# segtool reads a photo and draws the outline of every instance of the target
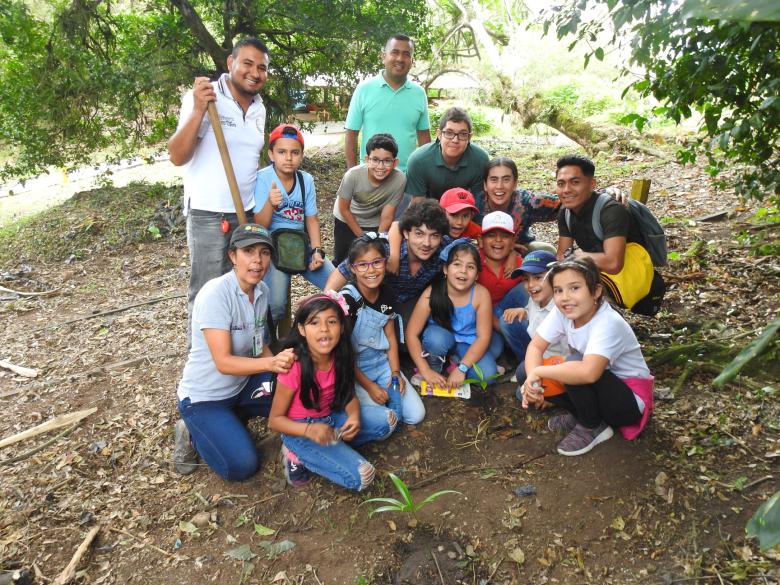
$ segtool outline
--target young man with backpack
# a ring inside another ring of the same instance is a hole
[[[605,292],[619,305],[640,314],[653,315],[659,310],[665,289],[663,280],[653,266],[666,264],[665,236],[657,221],[647,208],[634,201],[626,207],[604,195],[595,192],[595,164],[587,158],[576,154],[558,159],[556,177],[556,192],[563,206],[558,217],[559,237],[557,258],[590,256],[600,269]]]

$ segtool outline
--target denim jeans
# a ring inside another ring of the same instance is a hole
[[[224,400],[191,403],[189,398],[179,401],[179,411],[190,433],[193,446],[205,463],[221,477],[229,481],[240,481],[252,476],[259,468],[260,460],[253,440],[245,425],[248,420],[257,416],[267,417],[270,411],[272,395],[262,387],[262,383],[272,381],[272,373],[264,372],[250,376],[242,391],[235,396]]]
[[[271,314],[274,321],[277,325],[283,319],[288,300],[288,291],[291,275],[277,269],[271,264],[264,278],[264,281],[270,289],[269,302]],[[324,263],[320,268],[315,271],[307,270],[301,274],[305,279],[323,291],[328,278],[335,268],[329,259],[325,259]],[[310,250],[307,249],[306,259],[307,265],[310,261]]]
[[[356,393],[361,405],[386,407],[394,411],[398,420],[408,424],[417,424],[422,421],[425,415],[425,408],[419,395],[415,392],[406,391],[402,394],[391,389],[392,374],[387,353],[390,345],[384,329],[391,316],[364,305],[358,311],[351,338],[356,355],[357,366],[368,379],[388,391],[389,401],[383,405],[376,403],[361,385],[356,384]],[[342,292],[358,300],[361,296],[355,285],[346,285]],[[412,387],[407,385],[407,389]]]
[[[294,453],[307,469],[326,478],[336,484],[351,490],[359,491],[365,488],[360,472],[360,466],[369,462],[351,447],[356,446],[372,441],[383,440],[389,437],[395,429],[395,424],[391,424],[388,418],[390,411],[386,408],[360,405],[361,429],[352,441],[348,444],[340,440],[333,444],[324,446],[301,436],[281,435],[283,444]],[[339,429],[347,420],[346,411],[333,412],[328,416],[318,418],[308,417],[297,422],[322,422]]]
[[[509,291],[493,308],[494,315],[498,316],[501,335],[518,360],[524,360],[527,347],[530,342],[530,337],[527,331],[528,323],[527,319],[522,321],[515,321],[511,323],[507,323],[502,316],[505,310],[511,308],[526,307],[529,297],[523,283],[519,283]]]
[[[422,339],[423,351],[429,354],[426,359],[434,371],[442,372],[448,355],[453,352],[459,361],[466,353],[472,344],[461,342],[457,342],[452,332],[435,323],[429,323],[423,332]],[[501,355],[503,344],[499,335],[493,331],[488,349],[485,353],[476,363],[482,371],[483,378],[490,384],[495,383],[496,378],[488,379],[497,373],[496,359]],[[467,372],[466,377],[480,379],[475,370],[472,366]]]

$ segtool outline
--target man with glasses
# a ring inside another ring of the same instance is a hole
[[[361,159],[368,154],[367,143],[369,138],[378,133],[390,133],[398,143],[398,166],[401,171],[405,170],[408,157],[417,146],[429,143],[431,139],[427,97],[424,89],[407,78],[413,62],[414,42],[406,35],[396,34],[388,40],[381,54],[384,70],[378,75],[359,84],[352,97],[346,121],[345,154],[347,169],[358,165],[357,146],[357,134],[362,130],[360,153]]]
[[[473,193],[481,192],[483,185],[483,171],[490,158],[485,150],[470,142],[472,131],[472,123],[466,111],[458,107],[452,107],[445,112],[440,119],[436,141],[418,148],[409,159],[407,169],[406,198],[413,200],[425,197],[438,200],[445,191],[455,187],[461,187]]]
[[[365,164],[351,168],[345,174],[339,187],[333,209],[334,221],[334,242],[333,261],[336,266],[346,257],[351,243],[355,238],[367,232],[375,231],[386,232],[394,218],[396,208],[403,196],[406,180],[405,175],[395,167],[399,164],[397,143],[391,135],[382,133],[371,136],[366,145]]]

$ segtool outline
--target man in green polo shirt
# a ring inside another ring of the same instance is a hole
[[[437,132],[437,141],[418,148],[408,160],[407,169],[406,199],[416,200],[425,197],[438,200],[445,191],[455,187],[460,187],[477,194],[483,190],[484,170],[489,158],[488,153],[480,147],[470,142],[472,131],[472,123],[466,111],[458,107],[452,107],[442,115]]]
[[[413,61],[414,44],[407,35],[397,34],[388,40],[381,55],[385,69],[380,74],[359,84],[352,96],[345,125],[345,157],[348,168],[352,168],[366,157],[365,149],[368,139],[379,133],[390,133],[398,145],[398,169],[405,171],[408,157],[417,146],[429,143],[431,139],[427,97],[424,89],[407,78]],[[360,157],[357,156],[357,136],[361,132]]]

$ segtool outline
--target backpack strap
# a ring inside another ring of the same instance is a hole
[[[597,239],[603,242],[604,237],[603,229],[601,223],[601,212],[607,203],[612,200],[611,196],[603,192],[598,194],[593,210],[592,219],[592,228]]]
[[[593,210],[592,217],[592,229],[596,237],[601,241],[603,241],[603,229],[602,229],[600,216],[603,208],[608,202],[612,200],[611,196],[603,192],[598,194]],[[568,208],[564,208],[564,218],[570,233],[571,233],[571,212]]]
[[[304,209],[304,215],[305,217],[306,198],[306,194],[307,196],[304,180],[303,173],[299,170],[295,171],[297,181],[300,186],[302,202]]]

